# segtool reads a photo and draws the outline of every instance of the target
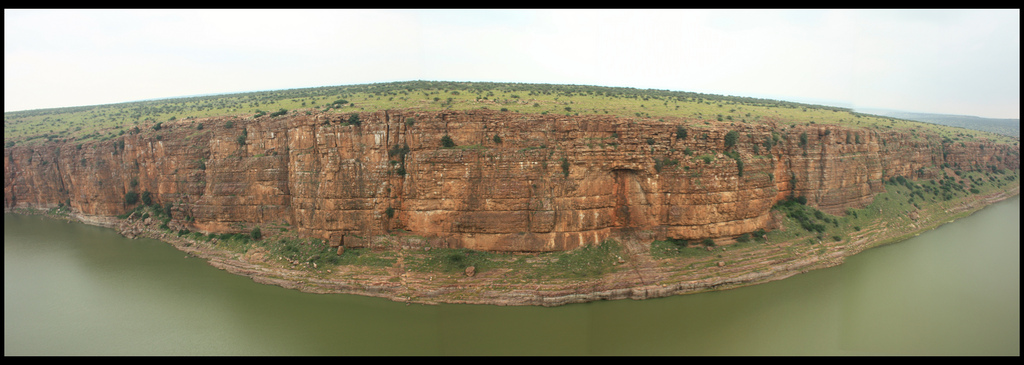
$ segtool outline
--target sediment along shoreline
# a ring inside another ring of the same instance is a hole
[[[839,265],[848,257],[872,247],[900,241],[968,215],[986,206],[1019,195],[1019,186],[1012,186],[1007,189],[922,207],[911,224],[890,225],[885,214],[867,220],[872,223],[841,241],[806,244],[809,234],[786,240],[770,240],[749,245],[730,243],[721,246],[696,248],[713,254],[702,257],[665,257],[654,254],[651,244],[634,240],[608,241],[619,249],[612,252],[617,259],[606,273],[573,278],[559,277],[530,277],[500,264],[478,272],[432,272],[403,267],[403,263],[428,254],[428,246],[414,249],[393,247],[390,252],[378,247],[376,254],[396,256],[397,260],[389,267],[349,265],[314,267],[276,258],[268,251],[257,246],[242,250],[230,250],[212,240],[195,239],[195,235],[180,236],[158,226],[157,221],[134,214],[126,219],[76,214],[47,214],[52,217],[112,228],[131,238],[145,237],[165,241],[184,252],[207,260],[210,264],[233,274],[250,277],[256,282],[313,293],[337,293],[380,297],[407,303],[437,304],[444,303],[554,306],[603,300],[632,299],[636,300],[735,288],[784,279],[804,272]],[[495,262],[509,262],[509,258],[526,257],[541,261],[555,254],[507,254]],[[17,208],[4,213],[47,213]],[[399,236],[387,236],[391,240],[401,240]]]

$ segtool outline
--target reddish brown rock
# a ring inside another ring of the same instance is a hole
[[[375,236],[401,229],[421,237],[430,246],[502,251],[558,251],[594,244],[627,232],[638,237],[695,239],[728,237],[772,227],[771,205],[789,196],[807,196],[809,204],[833,214],[868,204],[889,177],[930,178],[938,175],[940,165],[1019,168],[1019,147],[982,142],[944,143],[938,136],[830,126],[780,127],[773,123],[736,125],[681,119],[650,120],[599,116],[528,115],[481,110],[436,112],[386,111],[360,114],[361,125],[348,125],[346,115],[320,113],[251,120],[233,117],[165,122],[160,132],[147,129],[105,141],[5,148],[4,207],[50,208],[63,203],[82,215],[114,216],[128,211],[124,193],[150,191],[156,204],[170,204],[174,224],[204,232],[247,232],[248,227],[272,224],[293,226],[301,235],[327,240],[334,247],[367,247]],[[725,136],[731,129],[741,133],[735,148],[743,165],[725,154]],[[680,124],[690,130],[687,140],[676,139],[675,131]],[[456,148],[441,148],[441,138],[449,135]],[[770,151],[764,140],[773,139]]]

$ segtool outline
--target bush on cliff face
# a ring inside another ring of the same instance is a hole
[[[753,238],[759,241],[763,241],[767,233],[765,229],[761,228],[756,230],[751,234],[753,234]]]
[[[681,127],[677,127],[676,134],[677,139],[684,139],[686,138],[688,133],[687,132],[686,128],[679,126]]]
[[[405,156],[410,152],[410,149],[406,143],[401,146],[395,143],[395,146],[388,150],[388,157],[397,157],[399,161],[404,161]]]
[[[129,205],[133,205],[137,203],[139,199],[139,194],[133,191],[130,191],[125,193],[125,204],[131,206]]]
[[[738,170],[738,174],[741,178],[743,175],[744,164],[738,152],[734,151],[728,151],[730,152],[725,152],[726,155],[736,161]]]
[[[677,160],[667,158],[659,159],[655,158],[655,169],[659,174],[663,169],[664,167],[669,166],[673,166],[678,165],[679,161]]]
[[[441,143],[442,147],[447,148],[451,148],[457,146],[449,135],[446,135],[441,138]]]
[[[735,131],[730,131],[726,134],[725,139],[725,149],[729,149],[735,146],[738,140],[739,136],[739,132]]]
[[[801,197],[791,198],[779,203],[774,208],[786,214],[786,216],[795,220],[799,223],[802,228],[809,232],[813,232],[824,233],[826,229],[826,224],[832,224],[838,228],[838,220],[812,207],[806,206],[806,197],[800,196]]]

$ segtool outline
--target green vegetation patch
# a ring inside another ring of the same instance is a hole
[[[698,241],[694,242],[682,239],[670,239],[666,240],[660,240],[652,242],[651,246],[650,253],[653,258],[703,258],[710,257],[714,254],[714,250],[709,250]]]
[[[598,245],[591,245],[570,251],[557,253],[555,256],[555,260],[548,269],[553,270],[566,276],[580,278],[600,276],[613,271],[615,264],[622,255],[622,248],[618,242],[613,240],[607,240]]]
[[[789,218],[796,220],[799,224],[801,228],[809,232],[823,234],[830,228],[835,228],[839,226],[839,221],[836,217],[826,214],[819,210],[806,205],[806,199],[802,197],[788,199],[776,205],[773,209],[777,210],[785,214]]]
[[[461,274],[469,267],[473,266],[477,273],[495,269],[508,269],[515,277],[523,279],[565,279],[594,278],[614,271],[623,254],[620,244],[612,239],[598,244],[563,252],[531,254],[486,252],[467,249],[434,249],[413,255],[407,255],[405,259],[406,267],[410,270],[420,272],[441,272],[451,274]]]
[[[182,126],[199,129],[197,118],[225,116],[282,117],[291,114],[329,113],[338,115],[349,125],[361,125],[360,113],[384,110],[406,109],[424,111],[498,109],[524,113],[582,115],[608,115],[629,118],[663,119],[674,118],[691,121],[714,121],[733,124],[773,121],[784,125],[838,125],[857,128],[913,132],[913,138],[924,133],[934,133],[956,142],[986,139],[1001,143],[1015,143],[1016,139],[996,134],[854,112],[850,109],[775,100],[662,90],[576,85],[413,81],[386,83],[321,87],[155,100],[114,104],[5,112],[5,146],[29,145],[47,142],[75,142],[108,140],[140,127],[160,130]],[[675,138],[687,139],[687,128],[698,128],[699,123],[676,129]],[[407,125],[412,126],[416,121],[408,120]],[[728,144],[734,143],[728,135]]]
[[[428,272],[436,272],[455,273],[464,272],[466,268],[472,266],[478,271],[484,271],[494,267],[492,259],[501,254],[492,253],[467,249],[450,249],[442,248],[440,249],[432,249],[416,257],[407,258],[406,263],[406,267],[413,271]]]

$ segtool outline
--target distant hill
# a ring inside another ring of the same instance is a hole
[[[936,124],[963,128],[990,132],[1018,138],[1020,137],[1020,119],[998,119],[961,115],[918,113],[879,109],[857,109],[858,112]]]

